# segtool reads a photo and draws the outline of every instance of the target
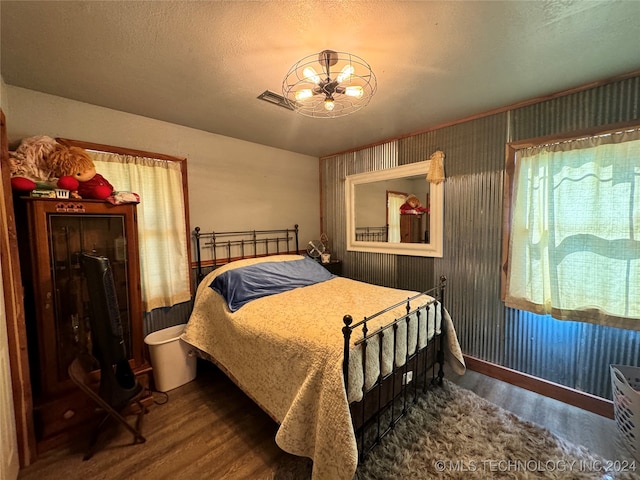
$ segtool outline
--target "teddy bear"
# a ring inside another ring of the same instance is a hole
[[[400,207],[400,214],[409,214],[428,213],[429,209],[422,206],[421,202],[416,195],[411,194],[406,197],[405,202]]]
[[[58,177],[51,167],[48,161],[48,156],[59,145],[53,138],[46,136],[35,136],[23,139],[17,149],[9,154],[9,160],[12,189],[19,191],[30,191],[36,188],[50,188],[54,187]]]
[[[96,199],[104,200],[111,196],[114,190],[113,186],[101,175],[96,172],[93,162],[86,151],[79,147],[68,147],[60,144],[50,137],[44,136],[37,136],[23,139],[20,145],[14,152],[10,152],[11,185],[14,190],[28,192],[38,188],[51,189],[56,187],[72,191],[75,198]]]
[[[94,199],[105,200],[113,194],[114,188],[102,175],[97,173],[93,162],[87,152],[82,148],[73,146],[67,147],[61,145],[52,151],[49,156],[49,161],[52,167],[59,175],[58,186],[76,192],[82,199]]]

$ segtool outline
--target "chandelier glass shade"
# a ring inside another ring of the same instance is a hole
[[[368,104],[377,87],[376,78],[368,63],[358,56],[348,53],[326,50],[307,56],[293,65],[285,77],[282,88],[284,96],[296,112],[306,116],[320,118],[333,118],[348,115],[355,112]]]

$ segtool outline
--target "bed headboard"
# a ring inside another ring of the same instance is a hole
[[[384,242],[388,242],[388,232],[389,228],[388,225],[383,226],[375,226],[355,227],[355,237],[356,241],[365,241]]]
[[[215,231],[207,232],[202,232],[199,226],[195,228],[193,234],[196,246],[196,282],[199,283],[205,276],[202,271],[203,267],[217,267],[238,259],[251,258],[290,253],[299,253],[298,223],[292,228],[265,230],[252,230],[219,232]],[[208,252],[207,258],[203,259],[203,252]]]

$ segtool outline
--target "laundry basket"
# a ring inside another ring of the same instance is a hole
[[[622,442],[636,460],[640,461],[640,367],[636,367],[619,365],[610,365],[615,420]]]

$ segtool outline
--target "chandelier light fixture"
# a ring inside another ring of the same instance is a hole
[[[348,115],[355,112],[368,104],[377,87],[376,78],[368,63],[358,56],[349,53],[324,50],[322,52],[305,57],[293,65],[287,74],[283,82],[283,95],[295,111],[306,116],[318,118],[333,118]]]

